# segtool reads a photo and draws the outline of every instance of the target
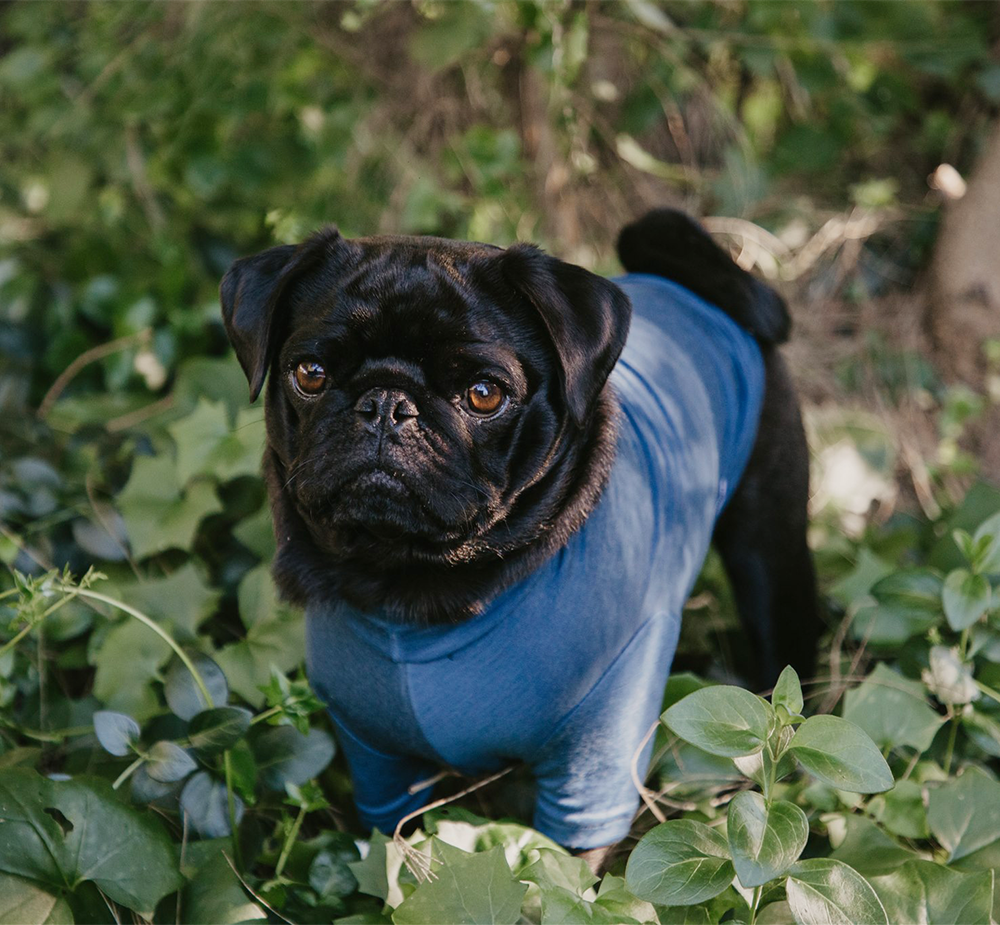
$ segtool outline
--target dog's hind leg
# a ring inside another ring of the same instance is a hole
[[[783,360],[774,348],[763,346],[767,384],[756,441],[744,475],[716,525],[713,538],[731,582],[741,620],[753,644],[757,660],[755,676],[750,679],[760,690],[772,686],[785,665],[790,663],[804,680],[813,675],[819,627],[814,566],[806,538],[809,465],[808,449],[793,388]]]

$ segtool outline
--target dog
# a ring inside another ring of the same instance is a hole
[[[578,853],[601,852],[627,834],[639,800],[631,778],[631,761],[658,714],[679,631],[681,611],[712,540],[721,554],[758,666],[755,684],[770,685],[787,662],[811,676],[817,637],[815,577],[807,539],[808,454],[794,389],[777,347],[790,333],[787,306],[773,290],[738,267],[697,223],[677,211],[660,209],[624,228],[617,245],[626,276],[607,280],[526,244],[499,247],[427,237],[384,236],[346,240],[334,228],[235,262],[220,285],[224,325],[256,399],[267,380],[264,469],[277,536],[274,577],[283,596],[307,609],[307,674],[327,705],[352,774],[355,799],[363,823],[387,831],[430,799],[409,789],[446,765],[474,775],[524,760],[537,777],[534,827]],[[650,760],[651,740],[640,753],[640,768]]]

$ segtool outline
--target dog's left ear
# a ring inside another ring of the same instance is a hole
[[[579,426],[586,420],[595,400],[603,388],[624,346],[629,328],[632,310],[630,300],[617,285],[580,267],[563,262],[528,244],[514,244],[500,257],[505,278],[538,312],[552,340],[560,361],[565,400],[572,419]]]
[[[220,299],[224,324],[227,334],[250,385],[250,401],[256,401],[262,387],[273,356],[276,343],[277,308],[288,283],[318,261],[326,250],[340,238],[336,228],[330,228],[314,235],[300,245],[281,245],[236,261],[225,274],[220,285]]]

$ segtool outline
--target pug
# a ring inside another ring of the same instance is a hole
[[[473,775],[525,761],[536,777],[535,828],[576,852],[601,852],[628,833],[639,799],[630,774],[634,753],[645,768],[687,598],[713,539],[725,566],[758,665],[755,684],[770,685],[787,662],[805,677],[812,673],[817,631],[815,580],[806,534],[808,455],[795,393],[777,347],[790,333],[787,306],[772,289],[740,269],[697,223],[677,211],[657,209],[621,231],[617,247],[626,274],[610,281],[523,243],[503,248],[431,237],[382,236],[346,239],[334,228],[235,262],[220,284],[224,325],[256,399],[266,383],[266,446],[263,463],[278,543],[273,575],[284,597],[306,608],[308,675],[329,710],[351,772],[362,823],[387,831],[431,799],[413,786],[445,766]]]

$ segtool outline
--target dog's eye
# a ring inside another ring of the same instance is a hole
[[[465,398],[469,407],[474,413],[481,415],[489,415],[495,413],[501,406],[505,399],[504,393],[500,386],[490,380],[481,380],[468,387]]]
[[[326,380],[326,371],[321,364],[313,360],[307,360],[299,363],[294,372],[293,377],[297,389],[304,395],[315,395],[324,387]]]

